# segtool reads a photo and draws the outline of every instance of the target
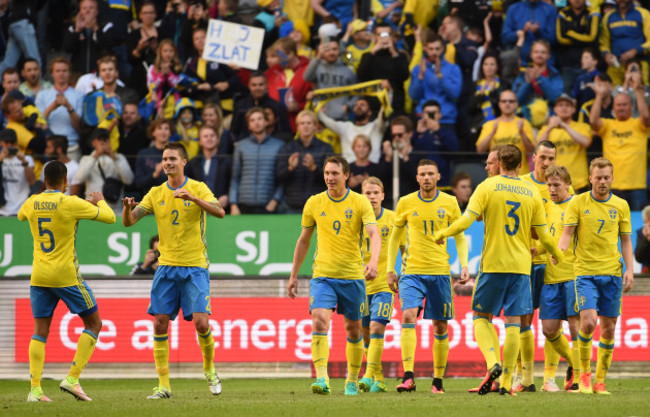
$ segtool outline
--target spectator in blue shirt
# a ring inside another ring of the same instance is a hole
[[[143,196],[147,193],[151,187],[163,184],[167,179],[163,169],[162,155],[164,147],[168,142],[172,133],[171,122],[165,119],[155,119],[149,126],[147,130],[148,134],[152,141],[150,146],[141,150],[137,153],[134,185]]]

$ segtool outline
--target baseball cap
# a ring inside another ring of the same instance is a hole
[[[571,103],[574,107],[576,105],[576,101],[573,97],[566,93],[562,93],[555,101],[556,104],[560,102],[561,101],[567,101]]]
[[[349,24],[351,29],[351,33],[353,34],[367,29],[367,22],[360,19],[355,19]]]

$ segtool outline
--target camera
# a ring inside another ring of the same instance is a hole
[[[178,12],[180,5],[180,3],[174,2],[171,4],[173,12]]]
[[[639,72],[639,68],[638,64],[635,63],[630,66],[630,72],[633,73]]]
[[[7,147],[7,151],[9,156],[16,156],[19,150],[18,147]]]
[[[427,112],[427,114],[428,118],[433,119],[435,119],[436,116],[436,112]]]

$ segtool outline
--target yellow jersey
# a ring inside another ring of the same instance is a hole
[[[374,212],[370,203],[366,197],[348,189],[344,197],[337,200],[330,197],[327,191],[311,196],[307,201],[303,209],[301,225],[304,229],[316,227],[317,239],[317,245],[314,256],[313,269],[313,277],[322,277],[344,279],[364,279],[363,272],[364,266],[361,248],[361,236],[363,227],[377,224]]]
[[[531,255],[530,251],[531,233],[531,227],[542,226],[546,225],[543,203],[537,188],[530,183],[517,178],[498,175],[487,179],[477,186],[466,208],[465,215],[471,214],[477,217],[484,215],[484,241],[479,271],[487,273],[512,273],[529,275],[531,268]]]
[[[28,220],[34,243],[33,258],[33,266],[30,285],[35,286],[60,288],[78,285],[84,283],[79,271],[79,264],[75,248],[77,227],[78,221],[82,219],[94,220],[110,224],[115,222],[116,218],[114,213],[105,201],[100,201],[97,206],[75,196],[68,196],[58,191],[47,191],[33,195],[25,201],[18,213],[18,219],[22,221]]]
[[[622,268],[618,246],[619,235],[632,235],[629,205],[626,201],[612,194],[606,201],[599,201],[593,198],[592,192],[586,192],[572,198],[566,210],[564,220],[564,226],[576,226],[573,242],[573,249],[576,257],[574,269],[574,276],[601,275],[621,276]]]
[[[647,155],[648,133],[650,129],[643,124],[640,118],[630,118],[625,121],[621,121],[614,119],[601,119],[603,123],[597,134],[602,138],[603,148],[603,156],[611,161],[614,167],[614,179],[611,188],[621,190],[645,189],[647,182]]]
[[[155,216],[160,239],[158,249],[160,253],[159,265],[208,268],[208,261],[206,239],[206,213],[201,207],[190,201],[174,197],[174,190],[182,188],[198,198],[208,202],[218,201],[208,187],[202,182],[187,178],[185,182],[179,188],[171,188],[167,182],[151,189],[143,198],[138,207]]]
[[[371,281],[366,281],[366,294],[374,294],[380,292],[392,292],[388,285],[387,277],[388,261],[388,250],[390,238],[393,231],[395,212],[382,207],[380,215],[376,219],[381,238],[381,250],[378,265],[378,273],[375,279]],[[366,265],[371,259],[370,245],[370,240],[367,236],[362,238],[362,248],[363,260]],[[390,261],[394,264],[396,259]]]
[[[569,135],[566,130],[560,128],[556,128],[549,131],[548,140],[556,145],[557,150],[556,165],[566,167],[571,175],[572,185],[579,189],[589,186],[589,177],[586,148],[574,141]],[[592,131],[589,124],[571,121],[569,125],[571,128],[588,137],[590,144],[592,139]],[[544,126],[538,135],[539,137],[548,130],[548,126]]]
[[[401,197],[397,205],[395,217],[395,227],[401,228],[406,227],[406,242],[405,249],[402,259],[403,266],[401,275],[415,274],[430,275],[450,275],[449,255],[447,251],[447,238],[442,246],[433,241],[434,232],[446,228],[461,216],[460,209],[455,197],[437,190],[436,196],[429,200],[422,198],[419,191]],[[467,245],[462,232],[455,236],[456,245]],[[461,266],[467,266],[467,259],[461,260]],[[458,254],[467,253],[467,250],[458,249]]]
[[[519,133],[517,123],[521,118],[517,117],[509,122],[499,120],[496,132],[490,143],[489,148],[491,150],[499,145],[505,145],[510,144],[519,148],[522,153],[522,166],[520,170],[521,175],[530,172],[528,161],[528,156],[523,144],[523,139]],[[484,124],[476,144],[480,143],[488,135],[492,132],[495,120],[488,121]],[[524,125],[524,131],[530,143],[534,143],[534,136],[531,124],[525,119],[523,119]]]
[[[374,42],[370,42],[366,48],[361,48],[356,45],[352,43],[345,48],[345,54],[348,66],[352,68],[355,73],[356,73],[362,57],[366,53],[371,52],[374,46]]]
[[[545,181],[541,182],[537,180],[534,175],[534,170],[528,174],[519,177],[523,180],[529,182],[536,187],[542,198],[545,210],[547,209],[549,204],[553,204],[547,184]],[[533,260],[533,264],[545,264],[547,260],[545,255],[546,251],[539,241],[539,240],[533,238],[531,245],[537,249],[537,254]],[[568,191],[570,195],[574,195],[576,193],[571,185]]]
[[[574,272],[575,254],[571,251],[567,251],[561,262],[554,266],[551,260],[551,255],[547,253],[546,260],[547,260],[544,279],[544,284],[554,284],[562,282],[574,280],[575,278]],[[559,203],[550,202],[547,206],[547,222],[551,236],[556,245],[558,244],[564,228],[564,220],[567,207],[574,196],[570,196],[567,200]]]

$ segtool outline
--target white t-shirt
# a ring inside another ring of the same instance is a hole
[[[78,162],[74,160],[70,160],[68,163],[64,163],[67,169],[67,181],[69,186],[79,184],[75,179],[75,175],[79,167]],[[44,175],[45,167],[49,162],[44,165],[42,172],[40,180],[44,183]],[[70,195],[70,187],[65,192],[66,195]]]
[[[2,164],[2,180],[4,188],[4,193],[6,204],[0,208],[0,216],[16,216],[22,205],[30,195],[30,186],[25,176],[25,167],[22,166],[22,162],[16,157],[5,158]],[[34,159],[30,156],[25,156],[25,161],[27,162],[30,169],[34,169]]]

